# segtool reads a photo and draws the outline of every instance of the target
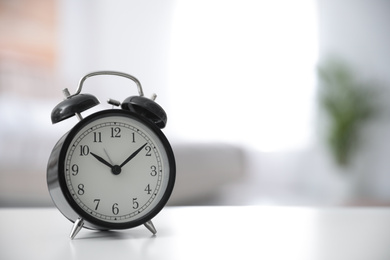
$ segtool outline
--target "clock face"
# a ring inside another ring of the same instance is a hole
[[[82,213],[84,218],[120,228],[127,228],[126,223],[133,223],[142,220],[158,213],[165,204],[168,199],[173,187],[174,177],[172,173],[172,166],[173,153],[166,139],[158,129],[154,129],[150,124],[129,113],[118,110],[108,110],[93,115],[83,120],[70,132],[64,160],[64,185],[67,189],[68,201]]]

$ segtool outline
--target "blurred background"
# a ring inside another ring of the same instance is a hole
[[[172,144],[177,162],[177,182],[169,205],[252,205],[257,204],[315,206],[390,206],[390,106],[390,28],[390,2],[385,0],[260,0],[137,1],[35,0],[0,0],[0,206],[52,206],[46,183],[46,163],[56,141],[77,123],[76,116],[52,126],[50,118],[51,110],[63,99],[62,88],[74,93],[81,77],[90,72],[100,70],[115,70],[132,74],[141,81],[146,97],[158,93],[157,101],[168,113],[168,123],[164,132]],[[96,95],[102,103],[97,109],[111,108],[105,101],[108,97],[121,100],[137,94],[137,90],[126,79],[102,76],[87,79],[82,92]]]

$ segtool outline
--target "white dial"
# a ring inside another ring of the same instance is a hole
[[[148,214],[161,200],[167,188],[169,180],[169,161],[164,145],[158,135],[143,123],[130,116],[109,114],[103,117],[90,121],[78,130],[70,142],[66,153],[64,166],[65,182],[70,195],[75,203],[90,217],[106,222],[115,223],[124,223],[136,220]]]

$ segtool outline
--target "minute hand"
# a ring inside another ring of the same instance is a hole
[[[129,156],[120,166],[121,167],[122,167],[126,164],[138,154],[147,144],[146,142],[144,145],[143,145]]]

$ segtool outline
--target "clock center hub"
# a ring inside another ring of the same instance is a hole
[[[116,165],[112,167],[112,173],[115,175],[119,175],[121,172],[121,167],[118,165]]]

